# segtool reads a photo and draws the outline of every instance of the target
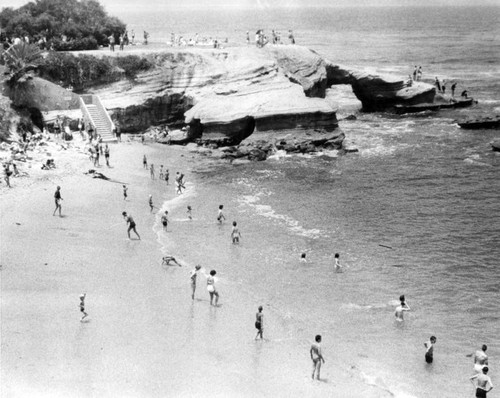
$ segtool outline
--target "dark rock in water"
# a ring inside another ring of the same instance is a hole
[[[499,151],[500,153],[500,140],[496,141],[495,141],[492,143],[491,144],[493,151]]]
[[[490,116],[473,119],[458,121],[457,123],[461,128],[468,129],[487,129],[494,128],[500,129],[500,116],[497,115],[493,117]]]
[[[267,156],[267,153],[261,149],[256,148],[251,150],[250,151],[248,157],[249,160],[256,161],[261,161],[266,160]]]
[[[350,121],[357,120],[357,117],[356,116],[351,114],[351,115],[348,116],[340,120],[345,120]]]

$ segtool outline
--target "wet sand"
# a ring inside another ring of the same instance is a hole
[[[153,227],[159,216],[149,211],[148,197],[151,193],[156,206],[175,196],[173,182],[176,171],[184,172],[189,182],[197,183],[189,172],[201,161],[184,149],[132,142],[111,145],[111,168],[100,166],[99,171],[116,180],[128,183],[128,200],[124,202],[121,184],[91,178],[82,173],[93,167],[85,154],[70,150],[59,156],[54,154],[58,170],[40,173],[19,184],[14,178],[12,190],[1,187],[1,380],[1,397],[262,397],[309,396],[376,397],[390,396],[378,388],[368,385],[346,365],[337,362],[333,350],[323,352],[327,361],[322,370],[323,383],[310,381],[309,341],[287,338],[284,320],[273,316],[272,308],[265,307],[265,336],[271,336],[270,340],[254,341],[256,331],[253,325],[258,302],[235,285],[220,285],[222,307],[214,308],[209,305],[204,276],[199,274],[196,300],[191,300],[189,273],[198,258],[204,258],[195,247],[183,247],[182,241],[175,241],[175,232],[167,232],[184,260],[191,263],[183,267],[165,267],[161,265],[162,252]],[[152,180],[142,166],[143,153],[157,167],[163,163],[170,171],[170,186]],[[132,213],[142,240],[128,239],[121,211]],[[54,204],[53,195],[57,185],[61,185],[63,217],[53,216]],[[85,292],[88,318],[80,323],[79,295]],[[205,269],[217,268],[217,259],[206,259]],[[334,339],[334,331],[329,331],[329,340]]]

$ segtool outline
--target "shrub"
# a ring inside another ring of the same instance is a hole
[[[135,78],[137,74],[142,71],[146,71],[150,69],[154,66],[151,62],[144,58],[138,56],[132,55],[128,55],[126,56],[121,56],[116,58],[116,66],[124,70],[125,74],[128,78]]]

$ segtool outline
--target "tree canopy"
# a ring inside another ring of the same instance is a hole
[[[2,41],[16,37],[23,38],[27,36],[30,40],[48,48],[52,47],[56,50],[75,50],[94,49],[101,45],[108,45],[108,36],[113,35],[118,36],[125,32],[126,25],[117,18],[109,16],[101,4],[95,0],[36,0],[16,9],[4,7],[0,13],[0,25],[2,29]]]

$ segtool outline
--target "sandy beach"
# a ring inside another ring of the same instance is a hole
[[[206,271],[215,268],[223,275],[225,265],[203,255],[203,241],[197,247],[187,246],[175,233],[175,225],[186,217],[184,206],[171,213],[170,232],[165,233],[177,252],[171,254],[182,260],[184,267],[161,266],[162,249],[158,242],[160,231],[158,209],[150,213],[148,197],[151,193],[156,207],[176,197],[173,182],[176,170],[186,173],[188,193],[196,183],[191,172],[202,161],[186,149],[134,142],[125,142],[111,146],[110,168],[102,165],[98,170],[113,180],[128,184],[128,200],[124,202],[120,183],[91,178],[83,172],[93,168],[77,139],[71,148],[53,153],[58,169],[38,172],[38,164],[20,165],[20,170],[30,171],[30,177],[12,179],[11,190],[2,185],[1,216],[1,287],[2,397],[199,397],[309,396],[382,397],[384,392],[363,382],[359,374],[336,361],[334,336],[330,336],[324,350],[326,362],[322,372],[323,382],[311,382],[309,348],[311,341],[288,337],[285,322],[273,313],[272,303],[265,303],[265,341],[255,341],[254,317],[260,301],[237,284],[220,284],[221,306],[217,308],[209,306],[204,275],[199,275],[195,301],[190,298],[189,272],[199,261]],[[143,153],[154,165],[164,164],[170,171],[170,185],[151,179],[142,165]],[[134,216],[142,240],[128,240],[122,210]],[[53,216],[53,195],[57,185],[61,185],[63,217]],[[80,323],[79,296],[86,292],[87,319]],[[229,240],[229,223],[226,230],[216,232]]]

